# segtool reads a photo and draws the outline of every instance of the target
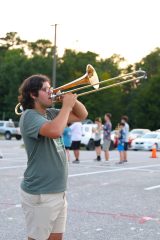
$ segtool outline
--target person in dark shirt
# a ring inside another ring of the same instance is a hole
[[[125,134],[124,150],[124,162],[128,162],[127,155],[129,154],[127,154],[129,142],[129,127],[130,129],[128,122],[128,116],[125,115],[121,117],[121,122],[125,124],[124,128]]]
[[[124,130],[125,126],[125,123],[121,122],[119,125],[118,141],[118,145],[117,148],[119,152],[120,156],[120,161],[117,163],[120,164],[124,163],[124,153],[125,137],[125,128]]]
[[[111,116],[112,116],[111,113],[106,113],[104,118],[105,120],[105,122],[103,128],[103,149],[105,156],[105,160],[108,161],[109,159],[109,150],[111,142],[111,133],[112,129]]]

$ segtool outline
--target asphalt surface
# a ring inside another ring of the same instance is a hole
[[[95,155],[95,151],[86,151],[82,150],[80,154],[80,164],[69,163],[69,176],[67,196],[68,200],[68,217],[66,231],[64,240],[132,240],[160,240],[160,152],[157,153],[157,158],[151,158],[151,152],[133,151],[128,151],[128,163],[121,165],[116,164],[119,159],[119,155],[116,149],[110,152],[110,160],[108,164],[104,159],[100,162],[94,161]],[[22,140],[18,141],[13,139],[10,141],[0,139],[0,147],[3,157],[0,161],[0,240],[5,240],[9,239],[18,240],[26,240],[26,232],[24,218],[20,202],[19,188],[26,165],[26,154],[24,149]],[[73,153],[71,151],[71,159],[74,160]]]

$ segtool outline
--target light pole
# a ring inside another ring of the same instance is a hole
[[[56,57],[57,51],[56,40],[57,28],[57,24],[52,25],[50,26],[54,26],[54,31],[55,29],[54,34],[54,39],[53,54],[53,63],[52,78],[52,87],[55,88],[56,86],[56,59],[57,55]]]

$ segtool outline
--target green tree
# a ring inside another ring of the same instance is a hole
[[[15,49],[13,50],[8,50],[3,58],[3,60],[0,66],[0,95],[1,109],[0,114],[1,112],[1,119],[5,114],[5,118],[13,118],[15,114],[14,113],[14,108],[15,104],[17,101],[17,86],[19,86],[23,75],[23,73],[25,70],[25,62],[28,60],[21,49]]]
[[[136,64],[136,67],[139,68],[139,67],[146,71],[147,75],[147,79],[141,81],[141,85],[136,89],[133,91],[130,97],[130,103],[128,107],[128,111],[129,111],[132,124],[133,127],[139,127],[148,128],[152,130],[160,129],[160,125],[158,117],[160,113],[160,107],[159,109],[160,100],[159,96],[160,88],[160,49],[156,47],[156,49],[144,58],[143,58],[141,62]]]

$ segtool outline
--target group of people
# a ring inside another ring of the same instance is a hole
[[[95,149],[96,153],[96,159],[97,161],[101,161],[101,152],[104,151],[104,156],[106,161],[109,161],[109,151],[111,144],[111,138],[112,126],[111,117],[112,117],[111,113],[106,113],[104,117],[104,124],[102,124],[102,120],[99,116],[95,118],[95,122],[96,126],[94,127],[93,127],[92,131],[95,135],[94,140]],[[70,149],[72,149],[74,153],[75,159],[72,163],[79,163],[80,149],[82,133],[82,123],[80,122],[76,122],[72,124],[68,124],[63,133],[63,139],[68,161],[70,161]],[[128,142],[129,126],[128,121],[128,117],[126,116],[122,116],[121,119],[120,124],[119,122],[118,127],[115,132],[115,141],[117,141],[117,148],[119,152],[120,158],[118,164],[121,164],[128,161],[127,158]],[[103,136],[103,145],[102,142],[102,134]]]
[[[95,120],[96,127],[92,129],[95,134],[95,141],[96,160],[99,161],[101,160],[101,152],[103,149],[104,153],[106,162],[107,161],[109,161],[109,151],[111,143],[111,136],[112,128],[111,117],[112,117],[111,113],[106,113],[104,118],[105,122],[103,126],[102,123],[102,119],[97,117]],[[117,148],[119,152],[120,158],[118,164],[121,164],[128,161],[127,158],[128,142],[129,126],[128,121],[128,117],[126,116],[122,116],[121,119],[120,123],[118,124],[118,128],[116,131],[115,137],[117,141]],[[103,144],[101,149],[101,134],[103,130]]]

